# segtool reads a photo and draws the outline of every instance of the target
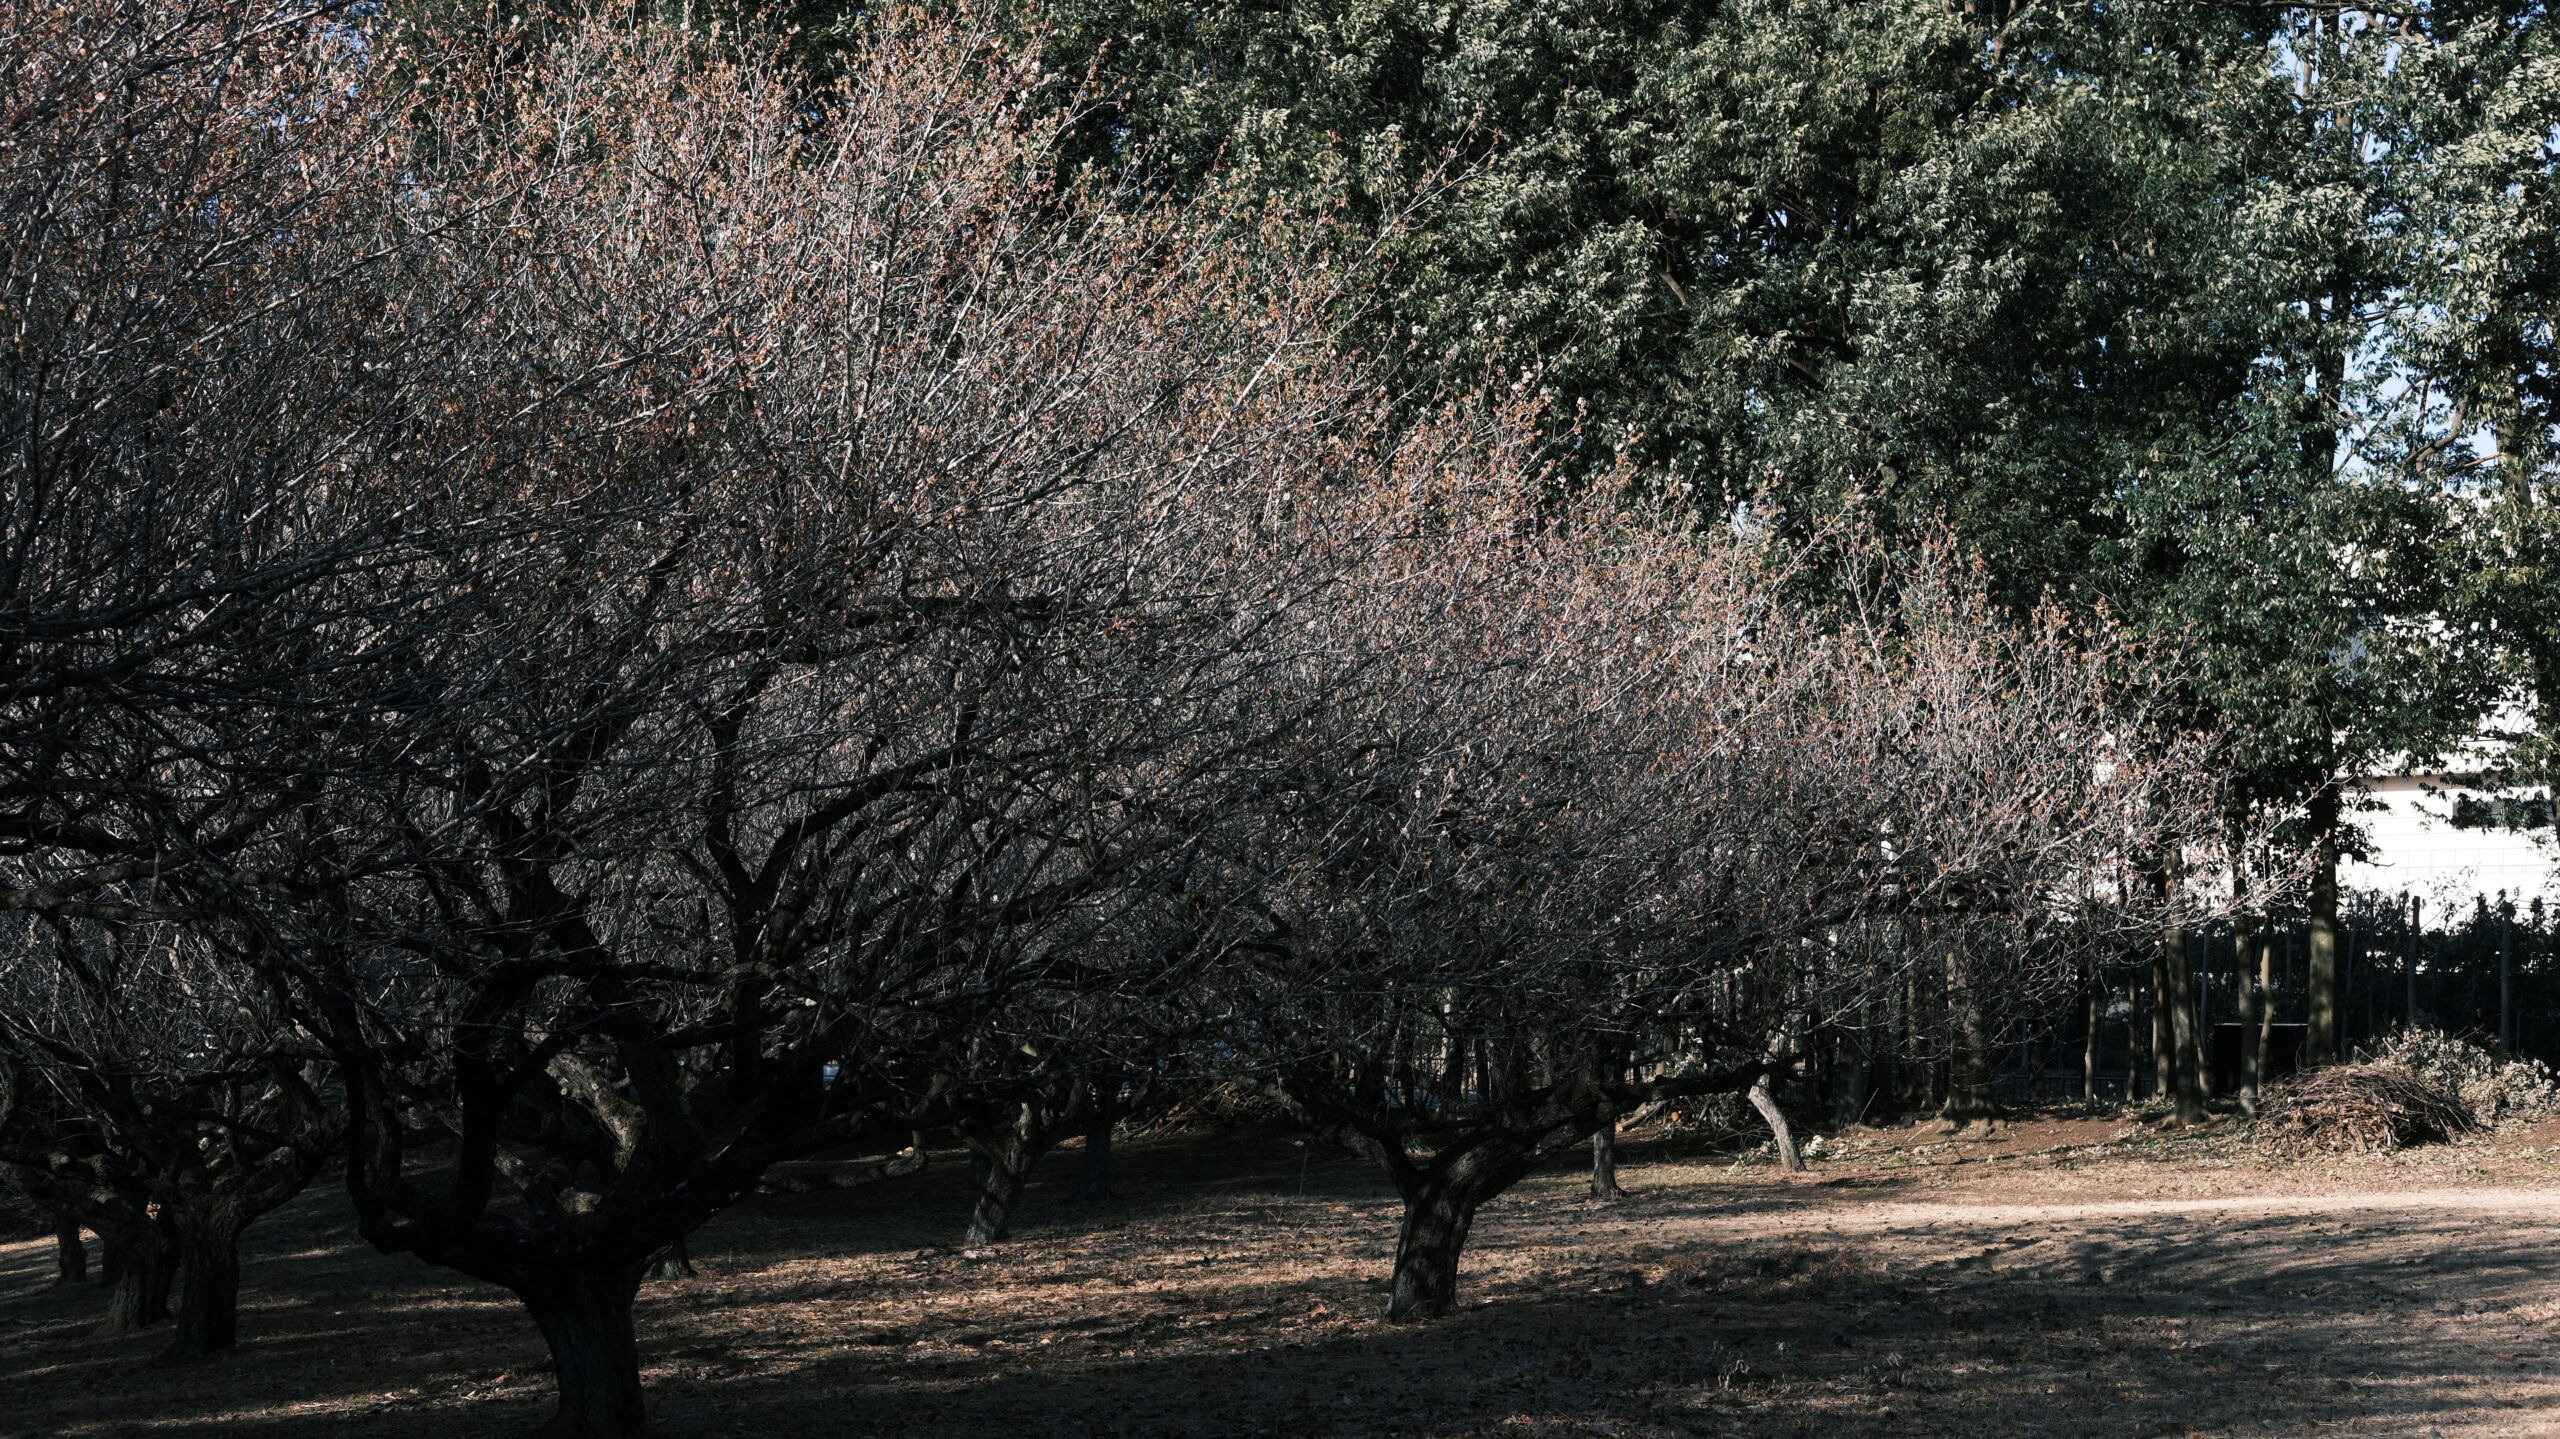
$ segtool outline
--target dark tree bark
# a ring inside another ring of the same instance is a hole
[[[1476,1209],[1518,1180],[1528,1170],[1530,1153],[1518,1144],[1491,1137],[1420,1164],[1399,1154],[1386,1156],[1405,1203],[1392,1277],[1388,1316],[1393,1322],[1442,1318],[1454,1308],[1460,1262]]]
[[[87,1283],[87,1257],[81,1226],[75,1218],[64,1216],[56,1221],[57,1270],[54,1283],[58,1287],[79,1285]]]
[[[2253,1117],[2258,1113],[2264,1068],[2265,1036],[2262,1013],[2266,1000],[2263,984],[2267,963],[2265,934],[2254,929],[2240,930],[2235,944],[2237,1001],[2235,1019],[2241,1027],[2241,1045],[2238,1102],[2243,1114]]]
[[[158,1224],[146,1223],[112,1246],[121,1260],[106,1312],[97,1329],[101,1335],[119,1335],[137,1332],[170,1318],[169,1302],[178,1268],[179,1252],[174,1237]]]
[[[1991,1038],[1983,1001],[1966,961],[1958,955],[1950,955],[1947,966],[1948,994],[1952,1035],[1948,1090],[1941,1118],[1956,1126],[1996,1121],[2001,1115],[1992,1084]]]
[[[229,1206],[209,1206],[204,1213],[179,1215],[177,1223],[183,1280],[180,1296],[177,1330],[166,1353],[173,1358],[199,1357],[231,1350],[238,1344],[237,1304],[239,1288],[238,1239],[248,1217]]]
[[[1038,1098],[1018,1102],[1008,1127],[989,1137],[964,1136],[979,1170],[980,1189],[963,1241],[965,1247],[980,1248],[1007,1237],[1011,1222],[1034,1166],[1052,1143],[1051,1123]]]
[[[648,1433],[631,1308],[641,1275],[641,1263],[568,1268],[521,1279],[510,1285],[526,1305],[549,1346],[559,1392],[558,1409],[540,1432],[546,1439],[630,1439]]]
[[[2338,872],[2338,831],[2340,824],[2340,801],[2335,787],[2325,787],[2314,796],[2310,808],[2313,868],[2309,898],[2307,998],[2308,1029],[2302,1062],[2307,1069],[2333,1063],[2339,1058],[2340,976],[2338,947],[2339,903]]]
[[[2170,1098],[2174,1092],[2175,1051],[2172,1014],[2176,1007],[2176,996],[2167,969],[2167,946],[2165,942],[2153,946],[2150,962],[2150,1018],[2148,1044],[2152,1067],[2152,1098],[2157,1099]]]
[[[2183,926],[2172,926],[2160,946],[2161,967],[2167,983],[2162,1006],[2168,1020],[2165,1051],[2176,1120],[2181,1125],[2199,1124],[2206,1116],[2202,1078],[2198,1062],[2195,984],[2189,935]]]
[[[1120,1079],[1115,1076],[1094,1080],[1087,1087],[1084,1102],[1085,1123],[1084,1138],[1077,1184],[1070,1197],[1072,1203],[1098,1202],[1109,1198],[1108,1179],[1113,1134],[1123,1111]]]

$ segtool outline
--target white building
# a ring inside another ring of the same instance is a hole
[[[2367,776],[2350,792],[2351,818],[2367,835],[2373,855],[2371,861],[2341,863],[2341,886],[2423,898],[2438,915],[2470,909],[2475,897],[2494,901],[2502,893],[2522,906],[2538,896],[2560,904],[2560,850],[2555,850],[2540,791],[2489,788],[2479,771],[2489,768],[2505,745],[2498,732],[2524,724],[2522,716],[2504,712],[2493,719],[2479,748],[2439,772],[2408,771]]]

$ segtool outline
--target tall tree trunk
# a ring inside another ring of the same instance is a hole
[[[2175,993],[2167,973],[2167,944],[2154,945],[2150,966],[2150,1048],[2153,1070],[2152,1098],[2167,1099],[2173,1095],[2176,1061],[2172,1011],[2176,1008]]]
[[[54,1283],[58,1286],[83,1285],[87,1280],[87,1254],[79,1221],[69,1216],[62,1216],[56,1220],[55,1234],[57,1257],[57,1269]]]
[[[228,1351],[238,1346],[239,1239],[246,1218],[228,1206],[212,1206],[209,1212],[180,1217],[179,1226],[182,1278],[177,1328],[166,1354],[172,1358],[194,1358]]]
[[[2084,1030],[2082,1060],[2082,1103],[2093,1106],[2097,1098],[2097,1073],[2099,1060],[2101,1027],[2104,1011],[2104,993],[2094,965],[2084,967],[2082,977]]]
[[[643,1264],[640,1260],[562,1269],[510,1285],[527,1306],[550,1348],[559,1394],[556,1413],[540,1432],[547,1439],[633,1439],[648,1432],[631,1310]]]
[[[1991,1041],[1982,996],[1964,959],[1951,950],[1946,967],[1951,1046],[1946,1101],[1940,1117],[1957,1126],[1996,1120],[2001,1114],[1993,1091]]]
[[[2253,1117],[2258,1114],[2263,1075],[2266,1028],[2262,1019],[2263,997],[2260,988],[2265,970],[2265,935],[2253,928],[2235,930],[2235,979],[2236,1021],[2240,1027],[2240,1064],[2238,1100],[2242,1114]]]
[[[2125,1099],[2128,1108],[2141,1098],[2141,1078],[2146,1065],[2146,1040],[2149,1024],[2146,1008],[2147,987],[2138,976],[2128,981],[2127,1060]]]
[[[2340,821],[2340,798],[2335,788],[2324,786],[2314,797],[2309,814],[2313,836],[2313,869],[2309,899],[2308,968],[2308,1024],[2306,1064],[2312,1068],[2335,1062],[2338,1057],[2339,1005],[2338,923],[2339,911],[2337,833]]]
[[[2188,933],[2183,926],[2173,926],[2162,943],[2162,969],[2167,982],[2163,998],[2169,1026],[2167,1044],[2175,1118],[2180,1125],[2199,1124],[2206,1116],[2202,1080],[2198,1064],[2196,988]]]
[[[1798,1173],[1805,1171],[1805,1162],[1792,1136],[1791,1127],[1774,1097],[1770,1076],[1764,1073],[1754,1083],[1748,1092],[1749,1100],[1770,1128],[1783,1172]]]

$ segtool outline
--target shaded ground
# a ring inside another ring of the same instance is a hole
[[[966,1212],[961,1164],[851,1192],[760,1198],[712,1225],[693,1246],[706,1276],[644,1290],[641,1341],[658,1422],[672,1436],[1560,1436],[2106,1436],[2299,1434],[2517,1436],[2560,1434],[2560,1298],[2546,1278],[2560,1239],[2560,1125],[2503,1133],[2488,1143],[2368,1160],[2269,1166],[2221,1129],[2173,1139],[2088,1119],[2024,1124],[1992,1140],[1866,1131],[1808,1177],[1630,1145],[1629,1201],[1593,1207],[1569,1172],[1538,1177],[1484,1213],[1469,1258],[1461,1315],[1420,1329],[1379,1322],[1395,1210],[1383,1186],[1352,1162],[1276,1140],[1127,1142],[1116,1204],[1064,1205],[1072,1161],[1052,1158],[1017,1238],[977,1258],[945,1249]],[[48,1290],[49,1242],[0,1246],[0,1435],[439,1436],[522,1433],[547,1412],[549,1377],[531,1326],[505,1296],[348,1243],[337,1195],[313,1194],[250,1234],[242,1353],[190,1368],[152,1362],[166,1335],[92,1339],[101,1292]]]

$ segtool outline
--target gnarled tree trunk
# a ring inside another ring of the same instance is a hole
[[[1402,1196],[1404,1210],[1392,1277],[1388,1317],[1396,1321],[1442,1318],[1454,1307],[1459,1265],[1476,1210],[1526,1174],[1532,1154],[1512,1140],[1482,1136],[1462,1148],[1440,1154],[1425,1164],[1393,1152],[1383,1156]]]
[[[640,1261],[568,1268],[519,1280],[509,1285],[529,1309],[550,1350],[559,1392],[557,1411],[540,1432],[547,1439],[634,1439],[648,1432],[631,1310],[643,1267]]]
[[[1047,1119],[1036,1099],[1017,1104],[1012,1123],[995,1137],[968,1139],[979,1170],[980,1190],[964,1238],[964,1245],[976,1249],[1004,1238],[1033,1168],[1050,1143]]]

